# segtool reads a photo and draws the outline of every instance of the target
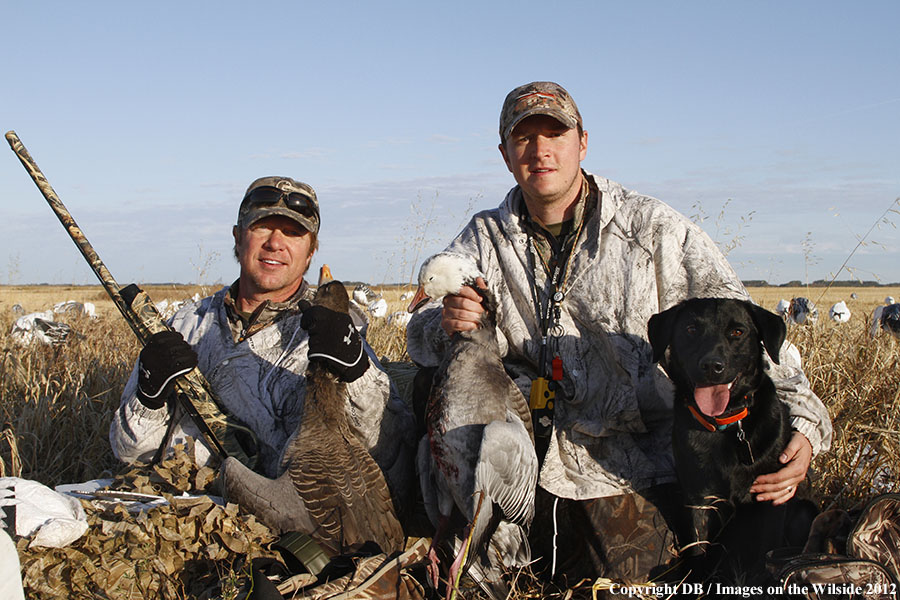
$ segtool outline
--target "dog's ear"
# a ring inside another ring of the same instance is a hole
[[[665,352],[671,341],[673,327],[681,305],[677,305],[650,317],[648,324],[648,337],[652,350],[652,358],[653,362],[659,362],[665,354]]]
[[[754,323],[759,333],[767,352],[775,364],[780,364],[779,355],[779,351],[785,340],[786,334],[786,327],[783,319],[779,316],[757,305],[750,302],[745,302]]]

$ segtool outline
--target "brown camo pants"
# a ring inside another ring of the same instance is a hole
[[[675,484],[664,484],[637,493],[579,501],[559,498],[556,507],[556,578],[574,584],[585,578],[593,580],[599,577],[607,577],[619,582],[636,583],[665,579],[664,574],[675,561],[675,530],[679,530],[679,490]],[[535,516],[530,533],[533,556],[537,560],[536,568],[546,576],[550,576],[553,553],[553,517],[555,496],[538,487]]]

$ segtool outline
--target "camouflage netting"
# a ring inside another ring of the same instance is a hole
[[[183,498],[182,493],[197,495],[212,493],[211,487],[216,473],[210,468],[197,468],[187,456],[193,452],[179,447],[174,455],[158,466],[132,469],[116,477],[112,489],[164,496],[170,504],[138,513],[129,513],[123,504],[81,500],[88,517],[89,528],[83,537],[63,549],[29,548],[29,538],[20,539],[17,545],[22,565],[23,581],[27,597],[35,599],[60,598],[83,599],[108,598],[113,599],[234,597],[249,577],[249,561],[258,557],[278,558],[278,552],[269,549],[276,535],[252,516],[244,513],[235,504],[217,505],[209,497]]]

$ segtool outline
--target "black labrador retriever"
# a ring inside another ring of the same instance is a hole
[[[783,544],[784,507],[755,501],[748,490],[757,475],[773,473],[782,467],[777,458],[789,441],[790,427],[787,407],[777,398],[774,384],[764,370],[763,347],[775,364],[779,364],[779,350],[785,339],[786,327],[781,317],[744,300],[714,298],[689,299],[650,318],[647,328],[655,362],[660,362],[676,387],[673,430],[673,451],[676,468],[690,517],[682,552],[690,558],[692,568],[709,574],[724,557],[731,568],[746,573],[760,569],[765,552]]]

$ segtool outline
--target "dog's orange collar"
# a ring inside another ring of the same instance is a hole
[[[711,423],[692,406],[690,404],[688,408],[697,421],[710,432],[725,430],[728,426],[738,422],[746,417],[749,411],[746,407],[739,411],[731,415],[724,417],[713,417],[715,424]]]

